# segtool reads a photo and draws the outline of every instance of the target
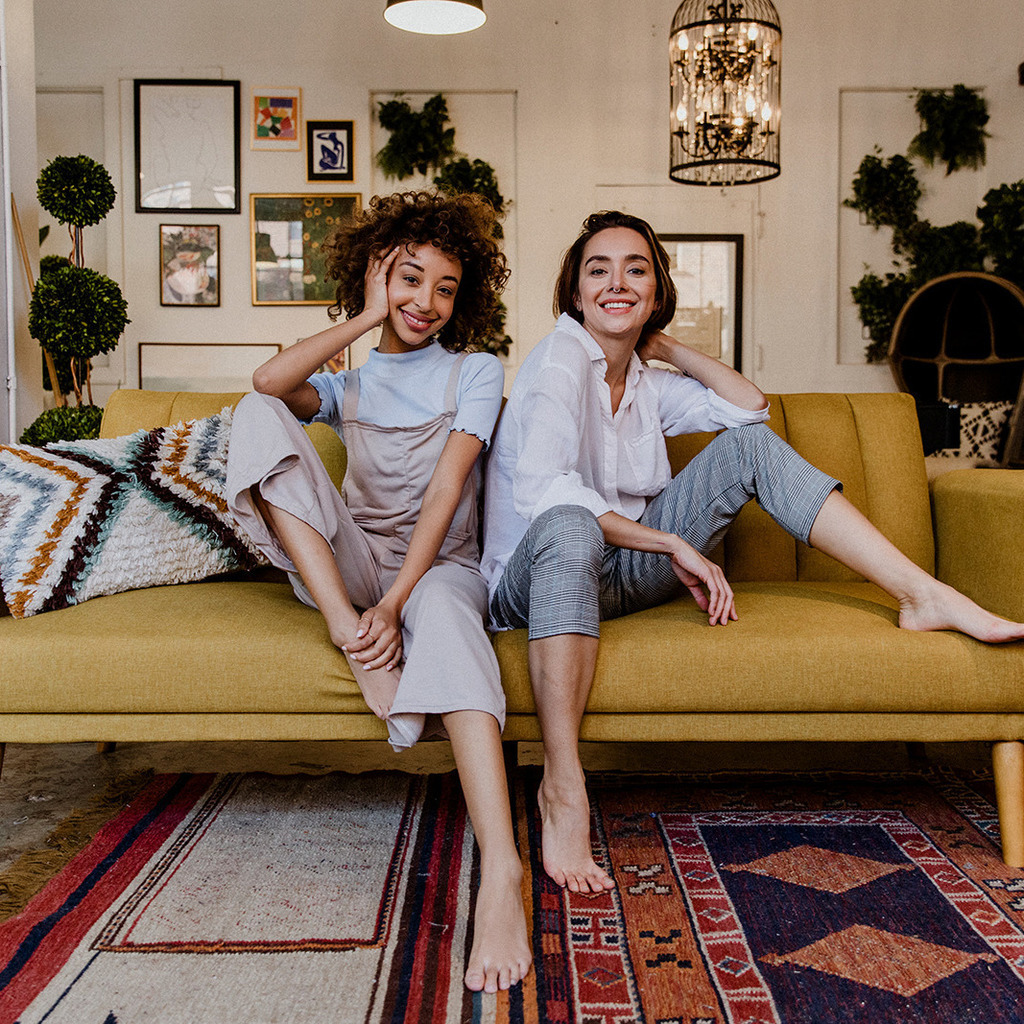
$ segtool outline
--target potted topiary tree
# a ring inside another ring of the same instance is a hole
[[[29,330],[44,350],[46,369],[57,407],[43,412],[23,433],[20,442],[33,445],[98,436],[102,410],[93,404],[91,388],[91,358],[114,349],[127,323],[126,302],[115,281],[84,266],[83,227],[98,224],[111,209],[117,196],[106,168],[87,156],[55,157],[42,171],[36,183],[40,205],[69,229],[72,246],[70,257],[47,257],[42,261],[39,280],[34,287],[29,310]],[[68,405],[68,393],[74,394],[75,406]]]

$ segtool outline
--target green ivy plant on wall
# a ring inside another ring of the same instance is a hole
[[[493,167],[483,160],[466,158],[455,150],[455,128],[450,126],[447,102],[443,94],[437,94],[426,101],[418,112],[402,97],[379,103],[378,117],[382,127],[391,133],[389,139],[376,155],[376,163],[386,177],[402,180],[416,173],[424,175],[434,171],[433,184],[443,191],[478,194],[487,200],[499,215],[506,213],[506,201],[501,193]],[[494,313],[490,332],[480,348],[498,355],[507,355],[513,342],[504,329],[508,309],[500,301]],[[495,229],[495,238],[503,238],[500,222]]]
[[[909,143],[907,156],[897,154],[885,159],[878,148],[863,158],[851,185],[852,194],[842,204],[859,212],[870,227],[892,229],[893,267],[882,276],[868,268],[850,291],[870,341],[865,350],[868,363],[882,362],[887,356],[892,331],[901,309],[913,292],[934,278],[953,272],[989,270],[1024,287],[1024,181],[988,191],[976,213],[982,226],[964,220],[938,227],[918,218],[917,209],[922,190],[910,156],[931,165],[945,162],[947,175],[964,167],[975,169],[985,164],[985,126],[989,118],[986,101],[975,91],[958,84],[951,90],[919,90],[914,108],[921,119],[921,130]]]

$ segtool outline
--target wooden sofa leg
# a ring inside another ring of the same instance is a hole
[[[113,752],[116,748],[116,742],[97,742],[97,751],[101,754],[107,754]]]
[[[1024,867],[1024,743],[1017,741],[994,742],[992,752],[994,777],[1004,862],[1010,867]]]

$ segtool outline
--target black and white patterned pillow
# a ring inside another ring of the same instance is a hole
[[[961,403],[960,408],[960,444],[958,448],[941,449],[935,452],[936,456],[950,458],[970,458],[982,463],[997,463],[1005,443],[1008,426],[1009,415],[1013,407],[1013,402],[993,402]]]

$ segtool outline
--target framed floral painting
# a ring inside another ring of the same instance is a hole
[[[318,193],[314,194],[251,194],[251,239],[252,301],[254,305],[329,305],[334,299],[335,285],[325,278],[325,260],[321,248],[322,243],[361,206],[361,194]]]

